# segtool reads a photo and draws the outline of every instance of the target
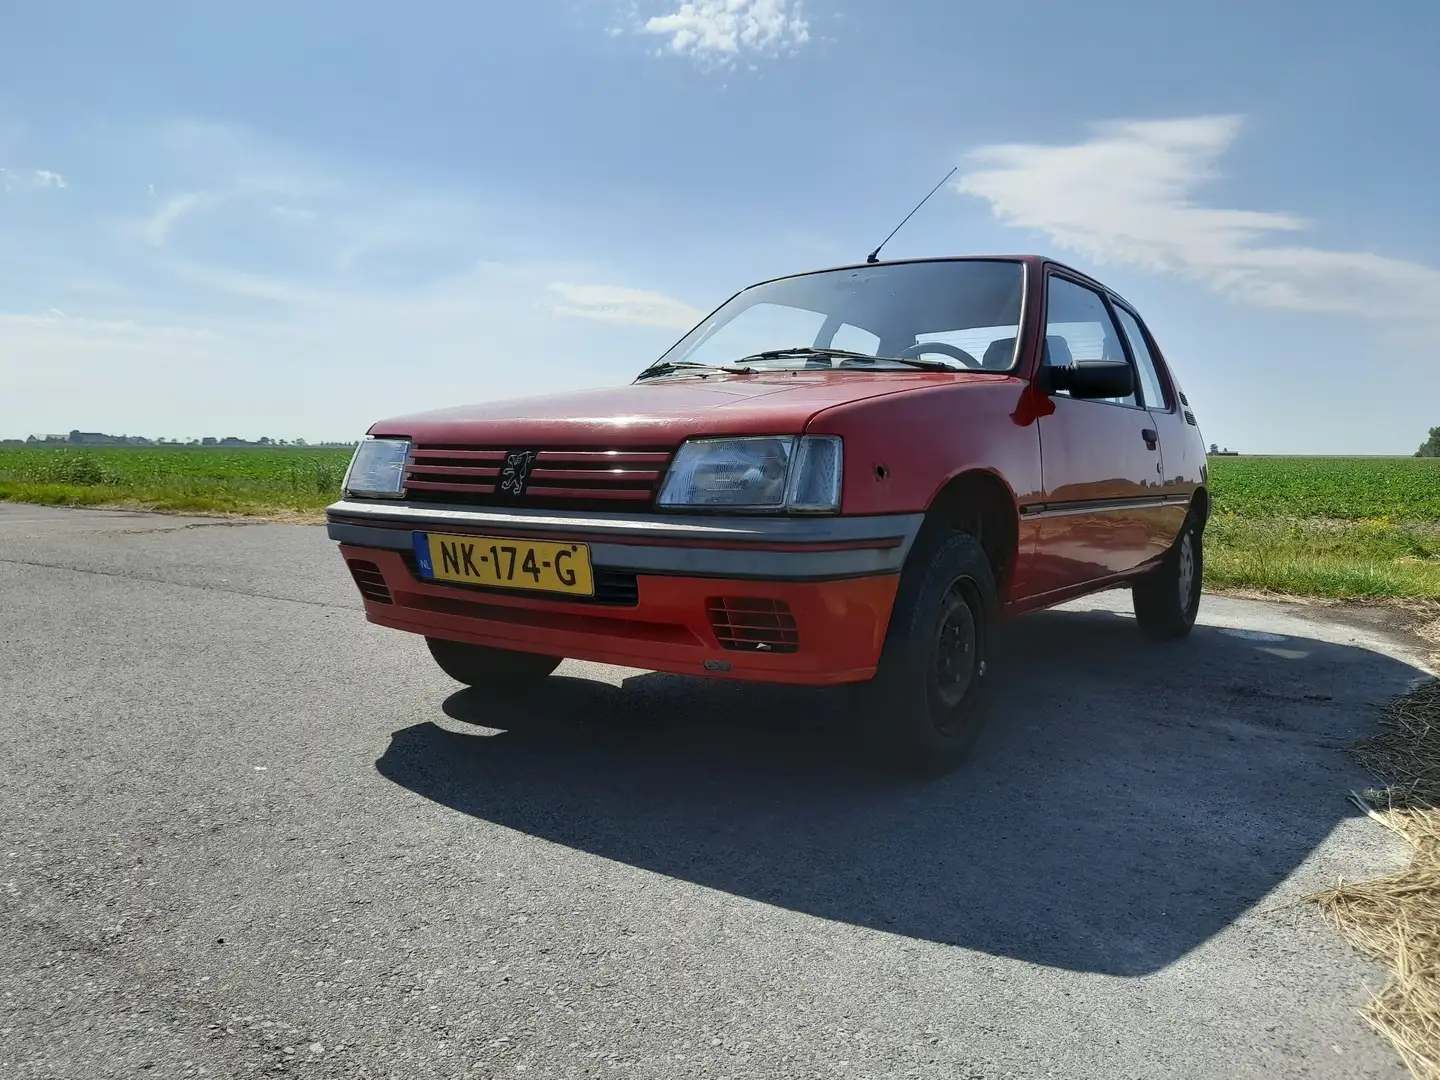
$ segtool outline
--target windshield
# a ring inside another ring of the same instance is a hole
[[[995,260],[955,260],[884,264],[799,275],[751,287],[735,296],[682,339],[646,372],[646,377],[692,373],[698,368],[866,370],[924,368],[1007,371],[1014,365],[1024,286],[1024,267],[1018,262]]]

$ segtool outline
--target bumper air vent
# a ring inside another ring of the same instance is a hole
[[[595,594],[591,602],[604,605],[633,607],[638,605],[639,599],[637,577],[634,573],[596,568],[594,572],[595,584]]]
[[[799,648],[799,634],[795,620],[787,604],[782,601],[758,598],[713,598],[706,603],[711,624],[720,646],[726,650],[751,652],[796,653]]]
[[[348,565],[359,591],[365,599],[381,604],[392,604],[393,600],[379,567],[372,562],[360,560],[349,560]]]

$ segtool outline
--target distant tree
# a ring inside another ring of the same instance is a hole
[[[1440,427],[1431,427],[1428,439],[1415,454],[1416,457],[1440,457]]]
[[[1212,455],[1218,454],[1220,449],[1218,444],[1212,443],[1209,447],[1209,453]]]

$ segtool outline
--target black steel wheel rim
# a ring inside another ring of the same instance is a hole
[[[948,589],[942,602],[937,620],[930,677],[934,698],[943,715],[936,716],[936,727],[945,734],[956,719],[945,715],[953,713],[964,701],[975,679],[979,661],[979,635],[975,614],[962,581],[956,581]]]

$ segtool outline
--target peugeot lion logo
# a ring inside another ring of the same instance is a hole
[[[501,473],[500,492],[514,499],[518,499],[524,494],[536,454],[532,451],[511,451],[506,454],[504,466]]]

